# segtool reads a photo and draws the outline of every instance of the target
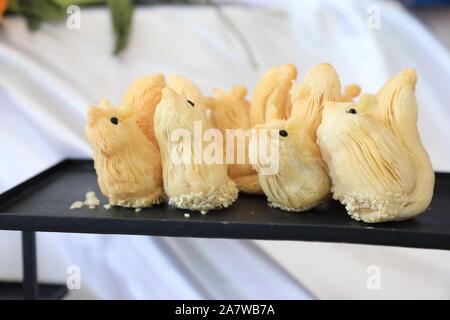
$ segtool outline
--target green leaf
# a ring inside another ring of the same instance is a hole
[[[29,29],[33,31],[38,30],[40,26],[42,21],[40,18],[29,16],[31,17],[26,17],[26,21]]]
[[[132,0],[107,0],[108,6],[110,7],[115,38],[115,44],[114,53],[115,55],[119,53],[126,47],[128,42],[132,19],[134,6]]]

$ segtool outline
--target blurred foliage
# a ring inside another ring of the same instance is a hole
[[[107,0],[107,3],[110,8],[112,17],[115,37],[115,45],[114,54],[117,54],[123,50],[127,45],[130,31],[133,12],[133,0]]]
[[[127,46],[130,32],[134,7],[135,4],[179,3],[186,4],[190,3],[203,4],[208,3],[208,0],[164,0],[166,1],[156,0],[9,0],[7,12],[23,15],[27,22],[28,27],[32,30],[37,30],[43,22],[51,22],[65,19],[67,16],[67,8],[71,5],[85,6],[106,5],[110,8],[114,33],[115,39],[115,43],[114,54],[118,54]]]

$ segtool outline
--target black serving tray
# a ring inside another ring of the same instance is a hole
[[[204,215],[200,213],[176,209],[165,204],[137,212],[132,209],[116,207],[106,210],[101,206],[95,209],[85,208],[72,210],[68,209],[74,201],[84,200],[85,191],[94,190],[103,205],[108,201],[98,190],[97,179],[91,160],[66,160],[1,195],[0,196],[0,229],[9,230],[42,231],[84,233],[123,234],[187,237],[257,239],[339,242],[439,249],[450,249],[450,173],[437,173],[434,198],[427,212],[415,218],[402,222],[375,224],[367,224],[353,220],[347,215],[342,205],[335,201],[303,213],[291,213],[268,207],[265,197],[241,194],[237,202],[227,209],[212,211]],[[185,218],[184,213],[189,213],[191,217]]]

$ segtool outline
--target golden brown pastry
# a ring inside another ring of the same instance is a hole
[[[374,113],[375,117],[389,129],[394,135],[398,137],[402,144],[407,150],[415,169],[416,177],[415,187],[412,193],[408,195],[408,201],[399,213],[396,220],[403,220],[418,214],[426,210],[431,201],[433,193],[435,178],[433,168],[427,152],[421,142],[420,135],[417,127],[418,113],[418,107],[415,95],[415,88],[417,80],[416,71],[413,69],[406,69],[394,77],[389,80],[383,88],[376,95],[379,102],[379,106]]]
[[[296,67],[292,64],[287,64],[282,66],[270,68],[258,82],[255,88],[251,102],[250,114],[251,126],[264,123],[267,119],[267,115],[270,111],[271,106],[277,110],[277,118],[282,119],[286,119],[290,113],[291,106],[291,102],[289,94],[292,84],[292,80],[296,79],[297,73]]]
[[[291,93],[292,108],[290,116],[298,117],[305,124],[305,128],[314,142],[316,139],[316,131],[320,123],[322,116],[323,104],[328,101],[349,101],[360,93],[359,85],[350,85],[346,87],[346,92],[343,96],[341,92],[341,83],[338,74],[332,65],[328,63],[322,63],[310,69],[305,78],[303,83],[294,83],[292,87]]]
[[[111,105],[107,100],[103,100],[99,107],[93,106],[88,106],[88,121],[85,130],[85,134],[91,145],[93,152],[94,163],[98,178],[100,189],[105,196],[109,198],[110,204],[120,206],[138,208],[150,206],[161,202],[164,197],[162,175],[162,167],[158,149],[144,134],[138,126],[139,113],[130,105],[125,104],[117,108]]]
[[[333,197],[345,205],[348,212],[354,219],[372,223],[377,222],[404,220],[421,213],[428,207],[432,197],[434,182],[434,175],[429,158],[421,143],[416,125],[417,119],[417,105],[414,94],[416,78],[414,70],[406,70],[387,82],[377,95],[378,99],[374,96],[367,95],[363,96],[360,103],[336,103],[330,102],[325,105],[322,122],[318,130],[318,143],[328,167],[332,181]]]
[[[205,98],[199,89],[192,81],[187,78],[180,75],[170,75],[167,80],[167,86],[174,90],[177,93],[183,96],[193,104],[196,106],[196,110],[201,110],[200,114],[202,115],[205,128],[209,128],[212,126],[208,117],[207,118],[206,105],[207,103]]]
[[[266,123],[255,127],[256,132],[262,129],[273,130],[270,135],[271,138],[279,139],[279,144],[278,151],[279,156],[278,163],[278,170],[272,174],[264,174],[263,169],[266,165],[257,157],[258,161],[254,167],[258,173],[260,185],[267,197],[270,206],[285,210],[298,212],[307,210],[321,203],[329,198],[330,188],[330,182],[325,164],[321,157],[319,149],[306,131],[302,128],[302,124],[300,120],[294,117],[287,120],[275,119],[278,113],[273,110]],[[263,144],[260,139],[256,140],[252,139],[250,143],[250,148],[256,148],[253,144],[257,141],[259,149]]]
[[[244,86],[236,85],[229,94],[219,89],[213,89],[213,96],[207,98],[207,106],[211,111],[211,116],[212,124],[217,128],[225,132],[226,129],[233,129],[237,128],[246,129],[250,128],[250,116],[249,118],[250,104],[246,98],[247,90]]]
[[[211,119],[212,125],[222,131],[223,137],[227,137],[227,141],[231,141],[231,137],[235,134],[233,149],[227,151],[230,156],[230,161],[228,161],[228,173],[231,179],[233,179],[240,191],[248,193],[259,194],[263,193],[259,183],[257,174],[250,163],[248,155],[248,145],[250,137],[248,129],[250,129],[250,119],[249,114],[250,108],[250,104],[245,98],[248,90],[243,86],[235,86],[230,93],[217,89],[213,89],[213,97],[207,98],[207,105],[211,112]],[[227,129],[234,129],[229,131],[227,135]]]
[[[136,79],[128,89],[124,98],[124,102],[132,107],[138,115],[137,123],[140,128],[147,137],[149,139],[157,146],[157,142],[154,133],[153,125],[154,113],[157,105],[161,99],[161,91],[165,86],[164,78],[162,74],[156,74],[149,76],[144,76]]]
[[[179,208],[197,211],[205,211],[227,207],[236,200],[238,193],[235,183],[228,177],[226,164],[207,164],[198,148],[205,148],[204,142],[195,139],[195,126],[200,124],[204,128],[204,110],[167,86],[162,92],[162,98],[156,109],[155,116],[155,132],[160,147],[163,165],[164,189],[169,198],[169,203]],[[223,158],[223,148],[219,156]]]

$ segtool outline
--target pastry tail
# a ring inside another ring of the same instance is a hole
[[[432,197],[435,177],[430,159],[421,141],[417,126],[418,112],[418,107],[415,95],[416,73],[414,69],[406,69],[393,78],[389,80],[385,86],[378,92],[377,97],[379,101],[379,107],[375,112],[377,119],[383,123],[393,134],[397,136],[408,151],[414,165],[416,174],[416,180],[414,189],[409,195],[403,209],[397,220],[403,220],[413,216],[426,210],[430,203]]]

